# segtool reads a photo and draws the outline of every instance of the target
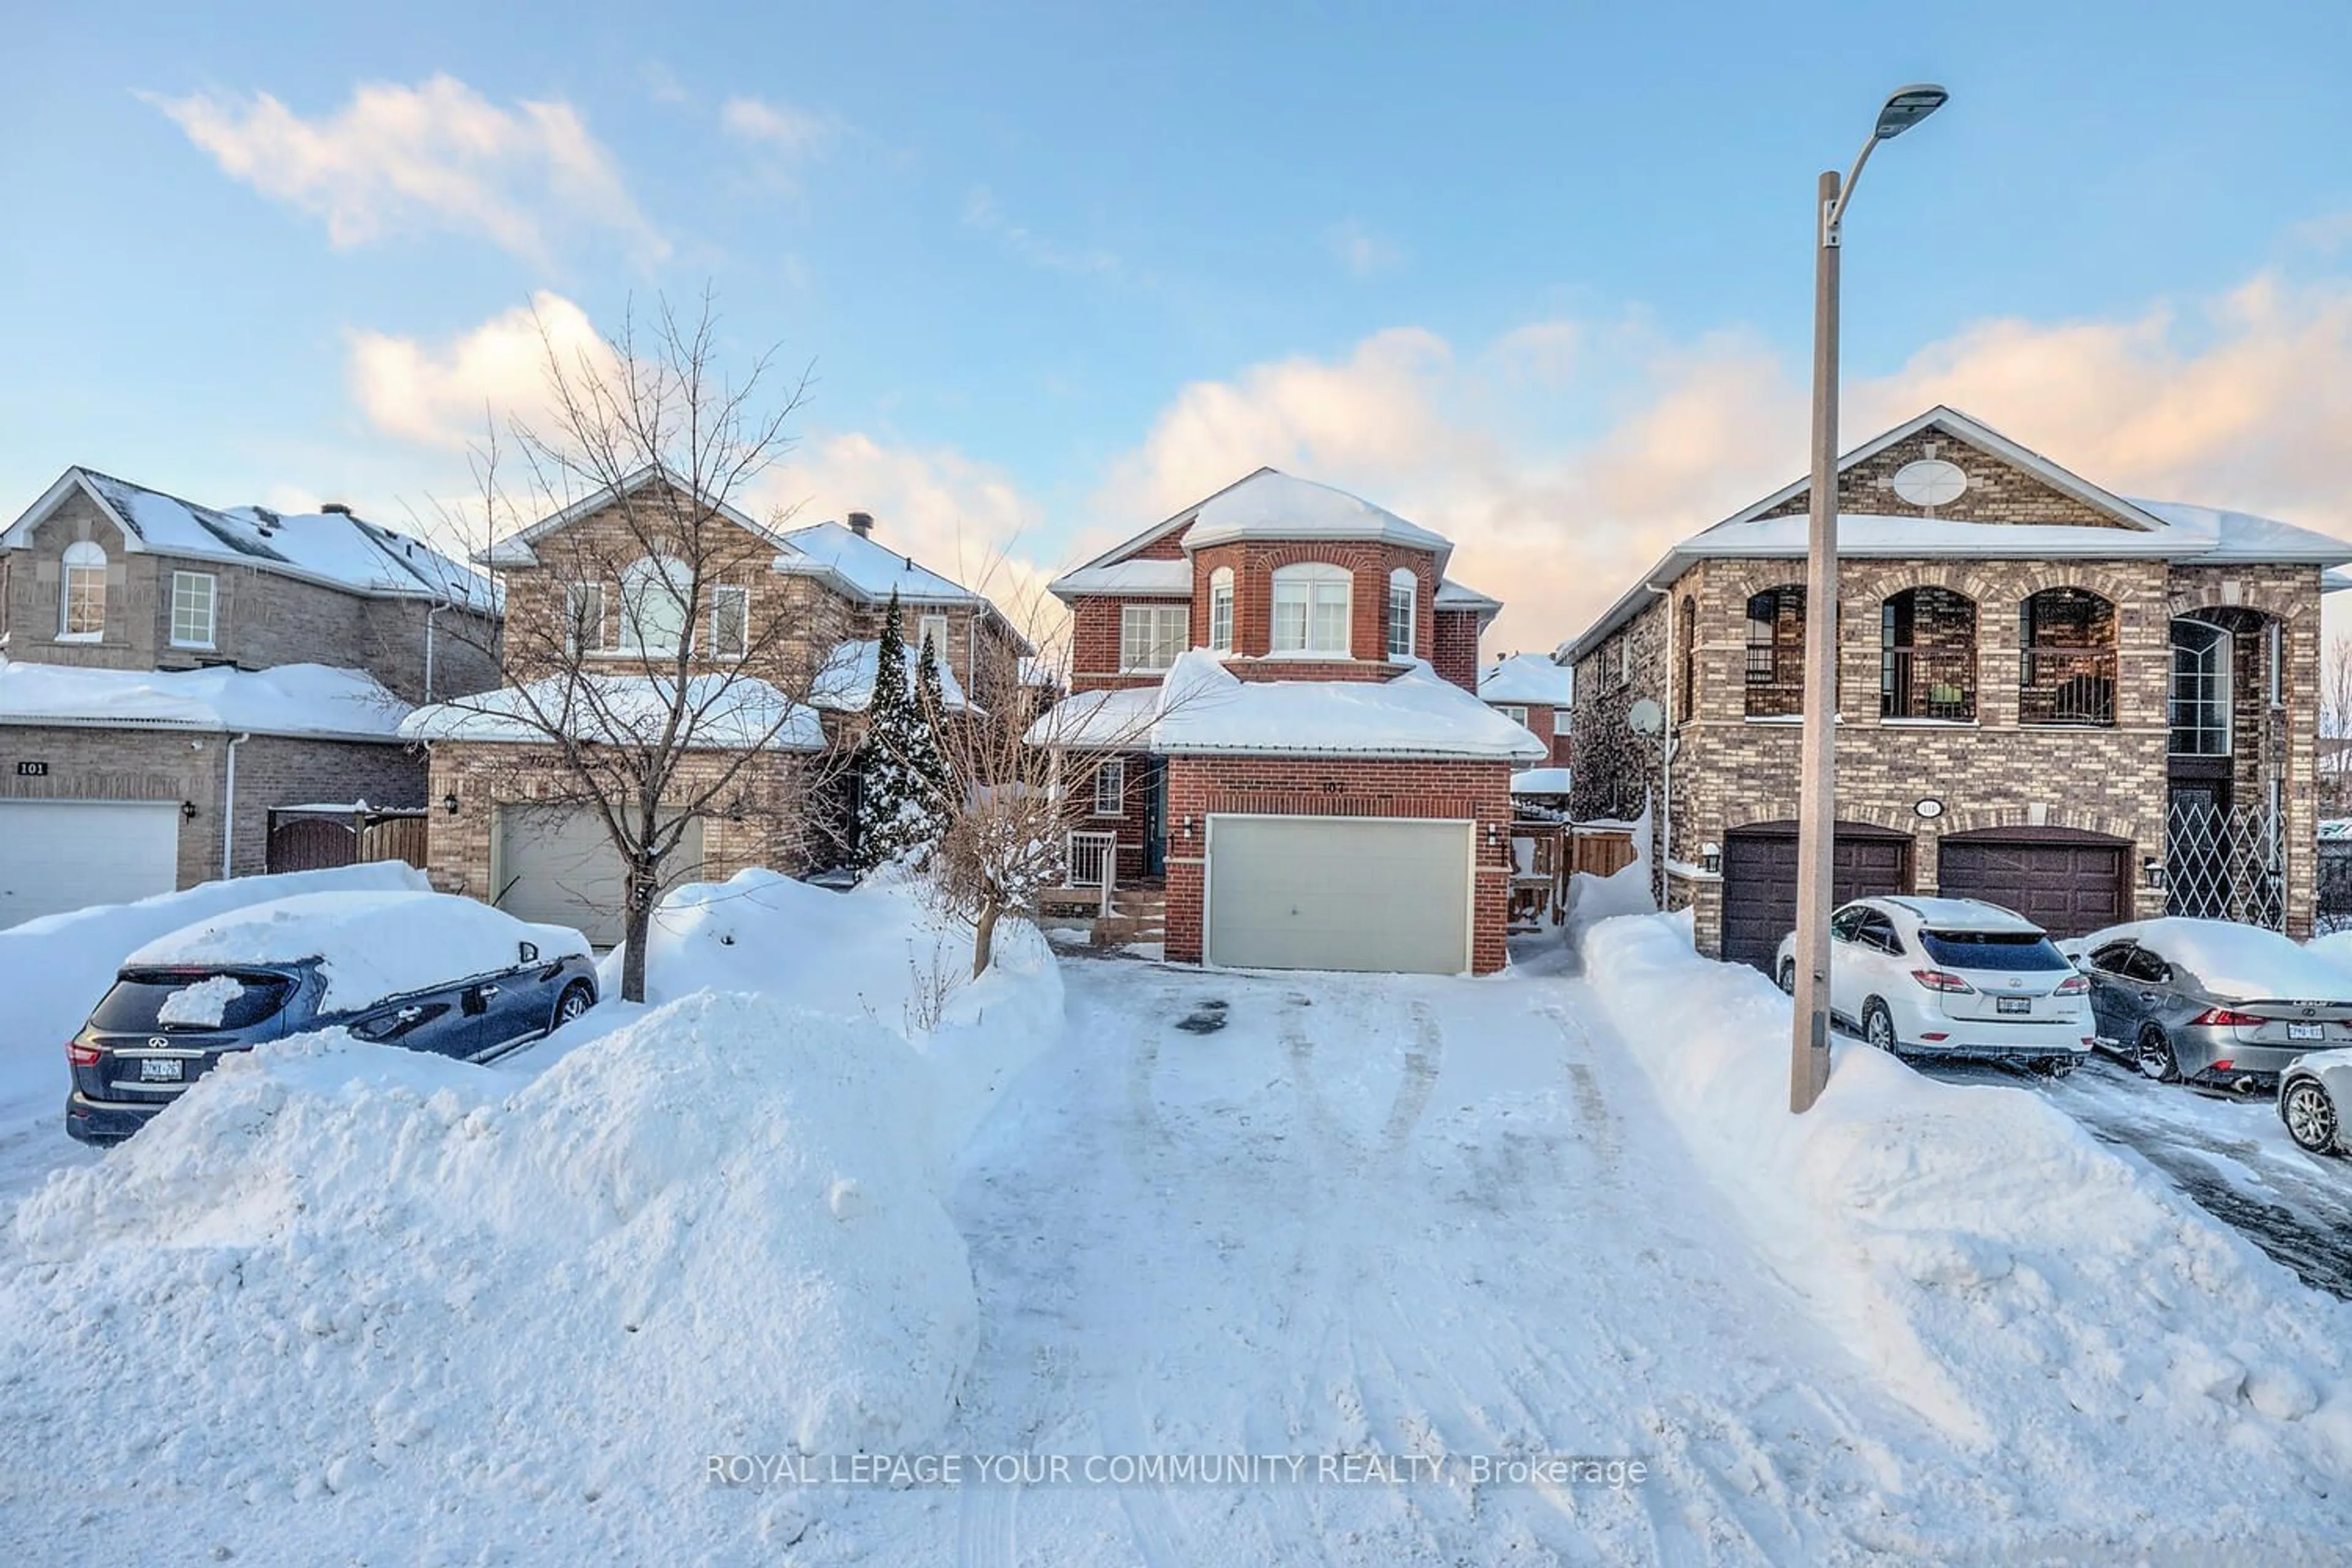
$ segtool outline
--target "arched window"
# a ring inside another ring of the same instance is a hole
[[[1938,586],[1922,586],[1888,596],[1882,604],[1881,715],[1883,719],[1968,721],[1977,718],[1977,605],[1967,595]]]
[[[1805,640],[1805,590],[1801,584],[1783,584],[1751,595],[1747,605],[1746,714],[1751,718],[1801,717],[1803,711],[1803,668]]]
[[[2110,727],[2115,724],[2117,617],[2115,604],[2095,592],[2074,587],[2057,587],[2032,595],[2020,604],[2020,723]]]
[[[685,563],[675,559],[648,557],[639,559],[623,571],[620,581],[620,644],[625,652],[650,655],[675,655],[679,649],[686,635],[693,575]]]
[[[1413,659],[1416,653],[1415,622],[1419,579],[1407,568],[1398,568],[1391,573],[1389,584],[1387,630],[1387,656],[1392,662]]]
[[[1207,647],[1217,652],[1229,653],[1234,651],[1234,574],[1230,567],[1220,567],[1211,574]]]
[[[1323,563],[1308,563],[1280,568],[1273,573],[1273,653],[1343,658],[1350,657],[1351,574],[1343,567]]]
[[[68,545],[63,552],[63,576],[59,638],[99,639],[105,630],[108,556],[101,546],[86,539]]]
[[[1685,595],[1680,602],[1675,631],[1676,658],[1675,718],[1677,722],[1689,721],[1695,715],[1696,682],[1696,626],[1697,608],[1695,597]]]

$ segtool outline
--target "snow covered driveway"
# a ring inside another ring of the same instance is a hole
[[[1690,1173],[1641,1079],[1570,979],[1212,974],[1123,963],[1068,963],[1066,1042],[1022,1078],[968,1153],[952,1209],[971,1247],[982,1310],[979,1356],[940,1451],[1072,1455],[1571,1455],[1644,1460],[1643,1486],[1419,1483],[992,1487],[857,1494],[800,1544],[824,1561],[1097,1563],[1832,1560],[1969,1541],[1987,1504],[1937,1433],[1878,1388],[1770,1276]]]

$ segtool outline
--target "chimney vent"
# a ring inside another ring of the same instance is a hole
[[[320,510],[325,513],[350,517],[353,515],[352,508],[348,504],[338,501],[321,502]]]
[[[848,527],[858,538],[869,538],[875,522],[871,512],[861,511],[847,512],[846,522]]]

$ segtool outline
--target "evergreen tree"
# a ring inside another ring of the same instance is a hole
[[[939,828],[932,776],[925,771],[926,759],[937,757],[925,717],[909,681],[900,604],[894,589],[887,606],[877,653],[876,680],[866,711],[866,726],[858,758],[859,820],[856,863],[866,872],[924,849],[937,839]]]
[[[949,819],[948,793],[955,787],[953,775],[939,738],[938,727],[946,722],[948,710],[940,662],[934,644],[927,639],[921,645],[916,666],[915,692],[919,728],[919,751],[914,759],[915,770],[930,786],[924,795],[925,813],[931,820],[926,837],[933,841],[945,831]]]

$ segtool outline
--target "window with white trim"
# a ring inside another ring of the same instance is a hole
[[[1219,567],[1212,574],[1210,584],[1208,634],[1208,647],[1218,652],[1229,653],[1234,651],[1234,574],[1230,567]]]
[[[216,579],[213,574],[174,571],[172,580],[170,641],[174,647],[211,649],[215,645]]]
[[[950,660],[948,642],[949,620],[945,615],[926,614],[919,616],[917,652],[926,644],[932,646],[935,658],[944,664]]]
[[[1120,671],[1125,672],[1155,672],[1167,670],[1189,644],[1189,607],[1183,605],[1129,605],[1121,606]]]
[[[1306,654],[1341,658],[1350,658],[1350,632],[1352,574],[1342,567],[1322,563],[1309,563],[1279,568],[1273,574],[1273,633],[1271,651],[1276,654]]]
[[[1397,568],[1390,575],[1387,633],[1387,654],[1391,660],[1408,660],[1415,657],[1415,621],[1418,589],[1418,579],[1410,569]]]
[[[63,552],[59,639],[98,640],[105,630],[107,554],[100,545],[84,539],[68,545]]]
[[[720,659],[740,659],[748,651],[750,587],[741,585],[716,585],[710,591],[710,628],[709,643],[709,657]]]
[[[1572,730],[1572,710],[1566,707],[1555,707],[1553,713],[1553,735],[1558,736],[1566,736],[1570,734]]]
[[[1523,705],[1496,703],[1492,705],[1496,711],[1516,723],[1525,726],[1528,721],[1528,715],[1527,707]]]
[[[621,574],[620,645],[623,651],[635,654],[675,655],[685,638],[692,593],[692,574],[685,563],[674,559],[646,557],[635,562]]]
[[[565,589],[564,651],[568,657],[595,651],[603,647],[603,591],[600,584],[571,584]]]
[[[1093,815],[1097,816],[1124,816],[1125,758],[1111,758],[1101,764],[1094,778]]]

